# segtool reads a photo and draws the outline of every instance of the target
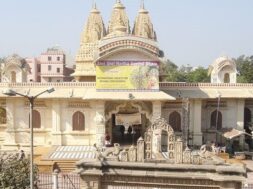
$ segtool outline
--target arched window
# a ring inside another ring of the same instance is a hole
[[[32,120],[33,122],[32,121],[33,127],[34,128],[41,128],[41,118],[40,114],[37,110],[33,110],[33,116]]]
[[[15,71],[11,71],[11,81],[12,83],[16,83],[16,72]]]
[[[225,73],[224,76],[224,83],[230,83],[230,74],[229,73]]]
[[[181,115],[177,112],[175,111],[171,113],[169,117],[169,123],[176,132],[181,132]]]
[[[0,124],[6,124],[7,121],[6,116],[6,110],[4,108],[0,107]]]
[[[216,110],[212,112],[211,115],[211,128],[217,128],[217,130],[220,130],[222,127],[222,115],[220,111],[219,110],[217,114],[217,110]],[[217,117],[218,114],[218,119]]]
[[[79,111],[78,111],[74,113],[72,117],[72,123],[73,131],[84,131],[85,129],[85,117],[83,113]]]

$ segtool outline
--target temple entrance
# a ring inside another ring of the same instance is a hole
[[[146,130],[146,124],[145,126],[146,118],[145,114],[137,113],[133,114],[113,114],[112,117],[112,143],[119,143],[122,145],[130,145],[134,144],[135,145],[139,137],[143,137]]]
[[[151,123],[149,118],[150,118],[151,111],[143,110],[148,108],[148,106],[145,106],[145,103],[139,102],[124,102],[126,103],[117,104],[117,105],[114,110],[112,110],[107,114],[106,131],[106,135],[110,136],[110,142],[111,144],[115,143],[119,143],[121,145],[136,145],[137,140],[141,137],[144,137],[144,133],[145,133],[147,128]]]

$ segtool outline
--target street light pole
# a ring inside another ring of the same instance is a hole
[[[33,148],[34,148],[33,137],[33,113],[34,101],[34,97],[30,97],[28,98],[30,106],[30,111],[29,109],[30,114],[29,119],[30,117],[30,124],[29,122],[30,128],[30,188],[33,189],[34,183],[34,174],[33,167],[34,169],[33,163],[34,165],[33,161],[33,157],[34,153]]]
[[[33,137],[34,139],[33,126],[33,115],[34,101],[36,98],[44,93],[51,93],[55,91],[55,89],[54,88],[50,88],[34,96],[30,96],[19,93],[13,90],[9,89],[8,90],[3,92],[3,94],[10,96],[17,96],[15,95],[21,96],[28,99],[29,103],[29,118],[30,136],[30,189],[34,189],[34,162],[33,164],[34,149],[33,151],[34,146]]]

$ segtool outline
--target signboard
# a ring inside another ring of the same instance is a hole
[[[159,90],[159,66],[158,62],[150,62],[144,61],[146,62],[134,61],[103,61],[101,62],[97,62],[96,67],[96,89],[101,90],[155,90]]]

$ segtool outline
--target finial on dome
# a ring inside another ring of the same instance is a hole
[[[116,3],[121,3],[121,1],[120,0],[116,0]]]
[[[93,9],[97,9],[96,1],[94,0],[93,0],[92,7]]]
[[[140,8],[143,9],[145,9],[144,0],[141,0],[141,4]]]

